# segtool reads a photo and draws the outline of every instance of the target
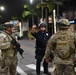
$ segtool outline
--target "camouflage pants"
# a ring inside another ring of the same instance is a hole
[[[54,75],[75,75],[74,66],[72,65],[68,65],[56,64],[56,68],[54,72]]]
[[[12,58],[3,59],[2,61],[2,65],[1,70],[2,70],[1,75],[16,75],[16,71],[17,63],[17,58],[12,57],[14,58],[10,59]]]

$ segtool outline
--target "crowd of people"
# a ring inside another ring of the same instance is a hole
[[[48,65],[50,61],[51,63],[53,59],[54,63],[54,65],[55,69],[53,73],[55,74],[53,75],[74,75],[76,74],[74,68],[74,62],[76,61],[75,57],[76,47],[76,37],[75,28],[75,24],[70,24],[70,21],[67,19],[60,19],[58,23],[57,22],[58,27],[58,31],[54,34],[51,37],[51,34],[46,30],[47,26],[45,22],[43,22],[39,23],[38,28],[35,24],[32,26],[31,33],[35,38],[36,39],[35,50],[36,67],[36,75],[40,75],[41,62],[43,62],[44,72],[44,74],[48,75],[50,74],[48,70]],[[0,34],[0,41],[1,57],[1,67],[0,71],[1,75],[16,75],[16,70],[18,62],[17,55],[18,51],[22,56],[23,51],[24,53],[23,49],[20,48],[20,44],[18,42],[15,38],[14,33],[13,35],[14,29],[14,25],[12,24],[7,24],[5,27],[4,32],[3,30]]]

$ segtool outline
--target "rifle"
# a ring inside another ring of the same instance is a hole
[[[21,48],[19,43],[17,42],[15,43],[16,47],[15,50],[16,48],[16,52],[17,50],[22,57],[23,58],[24,58],[22,54],[23,54],[24,50]],[[11,42],[12,44],[12,41]]]

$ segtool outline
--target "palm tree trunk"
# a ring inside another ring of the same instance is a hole
[[[53,12],[53,16],[54,28],[54,33],[56,33],[56,10],[54,8]]]
[[[41,16],[43,21],[44,16],[43,18],[43,5],[41,8],[42,15]],[[43,3],[43,0],[41,0],[41,3]]]
[[[32,14],[32,26],[34,23],[34,16]]]
[[[48,12],[46,7],[45,12],[46,21],[47,27],[47,32],[48,30]]]

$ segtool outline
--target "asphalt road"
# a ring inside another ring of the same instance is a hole
[[[36,75],[36,71],[34,70],[36,70],[36,66],[35,53],[35,40],[21,39],[23,40],[18,40],[21,45],[21,49],[22,47],[24,49],[24,53],[23,54],[24,58],[23,60],[19,54],[18,55],[18,63],[17,72],[21,75]],[[49,70],[51,73],[53,69],[52,68],[52,63],[50,63],[49,66]],[[43,66],[41,66],[41,75],[45,75],[43,73]],[[51,64],[51,65],[50,66],[50,64]]]
[[[23,55],[24,59],[22,59],[22,58],[19,54],[19,52],[17,56],[18,56],[18,60],[17,71],[17,75],[36,75],[36,66],[35,53],[35,40],[21,39],[23,40],[19,40],[17,41],[21,44],[21,48],[25,50],[24,51]],[[50,64],[49,62],[49,72],[52,74],[50,75],[54,75],[52,73],[54,69],[53,65],[52,67],[53,63],[52,61]],[[41,63],[41,75],[45,75],[43,73],[43,67]],[[43,61],[42,60],[42,62],[43,62]]]

